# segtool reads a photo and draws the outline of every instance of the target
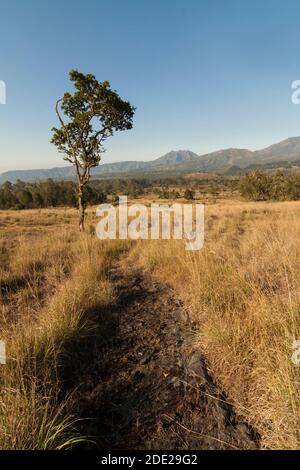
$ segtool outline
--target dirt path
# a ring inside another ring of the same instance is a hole
[[[110,277],[114,284],[119,299],[116,307],[102,315],[103,329],[101,344],[94,345],[94,353],[98,358],[97,362],[85,384],[80,405],[82,417],[92,417],[92,433],[100,438],[100,445],[114,449],[247,449],[257,447],[254,432],[244,423],[237,419],[233,410],[213,382],[201,353],[193,344],[195,327],[191,322],[181,303],[170,289],[152,280],[149,275],[127,267],[125,272],[119,265],[110,270]]]

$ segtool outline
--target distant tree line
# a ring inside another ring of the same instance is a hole
[[[300,172],[290,173],[277,172],[274,174],[270,174],[260,171],[256,171],[245,176],[241,179],[239,187],[241,195],[247,199],[255,201],[263,201],[272,200],[276,201],[293,200],[300,200]]]
[[[57,182],[50,179],[46,181],[38,183],[25,183],[19,180],[14,184],[6,182],[0,186],[0,209],[29,209],[63,206],[77,207],[76,187],[75,183],[71,181],[63,181]],[[84,195],[86,203],[94,203],[103,202],[106,198],[104,193],[87,185]]]
[[[115,196],[122,195],[126,195],[130,197],[137,197],[143,195],[145,191],[145,189],[151,187],[152,183],[147,179],[121,179],[117,179],[105,180],[92,180],[90,183],[91,187],[96,188],[101,188],[104,193],[108,195],[109,194]]]
[[[168,185],[164,184],[160,187],[155,188],[154,192],[157,194],[160,199],[175,199],[180,198],[180,192],[175,190],[176,189],[170,189]]]
[[[174,177],[149,177],[145,178],[141,177],[134,178],[130,177],[103,179],[91,179],[89,183],[84,187],[83,194],[83,204],[96,205],[106,201],[108,199],[113,202],[118,200],[118,195],[126,195],[130,198],[138,198],[148,192],[156,194],[158,198],[172,200],[184,197],[187,201],[194,199],[196,191],[204,193],[208,192],[214,195],[218,195],[222,191],[233,191],[238,183],[238,178],[234,179],[220,176],[216,179],[194,179],[190,178],[187,180],[181,176]],[[15,183],[6,182],[0,186],[0,210],[13,209],[30,209],[63,206],[76,207],[78,203],[77,194],[77,186],[75,181],[60,181],[49,179],[42,182],[26,183],[19,180]]]
[[[19,180],[15,183],[6,182],[0,186],[0,210],[13,209],[29,209],[53,207],[62,206],[77,207],[78,202],[77,195],[77,184],[73,181],[55,181],[49,178],[46,182],[26,183]],[[130,197],[137,197],[144,194],[145,188],[151,187],[152,183],[145,179],[136,180],[134,179],[115,179],[111,180],[92,180],[84,187],[83,194],[83,204],[99,204],[106,201],[108,195],[112,195],[112,199],[117,199],[118,195],[126,195]]]

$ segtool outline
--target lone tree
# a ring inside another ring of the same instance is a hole
[[[90,172],[92,168],[98,166],[101,160],[101,155],[104,151],[103,142],[116,131],[131,129],[135,108],[128,102],[121,99],[117,92],[111,89],[108,81],[98,82],[93,74],[83,74],[73,69],[69,75],[71,80],[76,88],[73,94],[67,92],[56,102],[56,111],[60,124],[60,128],[52,128],[53,134],[51,141],[64,155],[64,159],[75,166],[78,184],[77,191],[79,214],[79,230],[84,232],[85,205],[84,196],[84,188],[90,178]]]

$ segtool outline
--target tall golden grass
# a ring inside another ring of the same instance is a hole
[[[230,201],[206,207],[205,245],[200,252],[186,252],[181,242],[139,242],[132,254],[132,259],[137,261],[161,280],[170,284],[192,312],[193,319],[197,322],[199,347],[204,349],[215,376],[240,414],[260,432],[263,447],[275,449],[300,449],[300,369],[291,362],[292,341],[300,338],[300,202],[276,203],[240,203]]]
[[[90,235],[79,236],[74,227],[70,229],[65,226],[63,212],[59,219],[61,226],[59,230],[43,231],[39,225],[40,232],[26,231],[26,227],[31,226],[36,214],[32,211],[20,215],[10,214],[1,238],[0,251],[2,258],[0,278],[1,296],[1,324],[0,338],[6,342],[7,354],[7,364],[0,366],[0,449],[59,449],[68,448],[89,437],[78,433],[77,418],[72,412],[75,396],[62,393],[60,377],[61,362],[65,352],[66,345],[75,340],[79,341],[88,335],[94,334],[95,325],[88,313],[93,308],[100,310],[114,301],[113,289],[107,277],[107,270],[114,257],[124,249],[124,244],[112,243],[102,243]],[[57,220],[55,216],[61,213],[53,211],[50,218]],[[18,216],[18,226],[14,223]]]
[[[300,449],[300,369],[291,362],[293,340],[300,339],[300,202],[270,203],[246,203],[228,200],[205,206],[205,246],[200,252],[186,252],[181,241],[141,241],[133,244],[128,262],[138,263],[163,282],[167,282],[184,301],[198,327],[196,340],[205,353],[215,377],[240,415],[259,431],[263,447],[275,449]],[[92,308],[101,309],[115,302],[113,288],[107,276],[107,270],[114,259],[131,246],[126,242],[101,242],[92,234],[94,221],[92,212],[88,212],[87,225],[91,224],[91,234],[79,236],[76,229],[76,211],[67,208],[41,211],[5,212],[0,214],[1,233],[0,237],[1,337],[7,342],[8,364],[0,367],[1,392],[0,397],[0,449],[53,449],[68,448],[86,437],[78,433],[76,418],[73,411],[74,396],[62,396],[59,372],[66,344],[74,339],[80,339],[93,333],[95,326],[88,312]]]

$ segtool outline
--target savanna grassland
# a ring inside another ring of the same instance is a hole
[[[299,448],[300,410],[300,369],[291,362],[292,342],[300,337],[299,311],[300,307],[300,250],[299,246],[300,226],[300,202],[264,203],[225,201],[206,206],[205,220],[206,226],[204,247],[200,252],[188,253],[179,243],[175,249],[174,244],[152,242],[146,247],[141,243],[132,255],[149,271],[176,290],[192,313],[193,318],[199,327],[197,334],[199,348],[203,349],[216,379],[238,412],[259,431],[262,446],[275,449],[284,448]]]
[[[77,428],[77,418],[72,412],[75,399],[60,375],[64,367],[76,367],[76,353],[78,344],[87,337],[92,337],[95,331],[96,323],[91,313],[94,306],[101,310],[114,300],[113,290],[105,274],[107,267],[119,252],[127,247],[108,243],[104,245],[91,235],[78,237],[75,210],[56,209],[52,210],[36,210],[20,212],[12,211],[1,212],[1,338],[6,342],[7,354],[7,364],[1,367],[0,449],[57,449],[68,448],[88,437],[79,434]]]
[[[205,241],[203,249],[198,252],[188,252],[181,241],[99,241],[94,234],[95,208],[89,208],[85,234],[78,234],[76,210],[63,208],[0,212],[1,300],[1,339],[5,340],[7,349],[7,364],[1,366],[0,449],[59,449],[101,441],[101,435],[95,437],[78,412],[78,383],[69,377],[68,370],[77,368],[79,380],[82,355],[89,341],[103,341],[99,331],[104,313],[106,322],[117,301],[119,287],[110,273],[116,264],[124,270],[134,266],[163,286],[169,286],[193,319],[193,346],[204,354],[211,374],[239,417],[255,429],[262,448],[300,448],[300,369],[291,362],[292,342],[300,337],[300,244],[300,202],[246,202],[235,199],[212,199],[205,201]],[[128,292],[134,292],[134,284],[128,284]],[[163,321],[163,305],[157,322]],[[143,308],[142,299],[135,308]]]

